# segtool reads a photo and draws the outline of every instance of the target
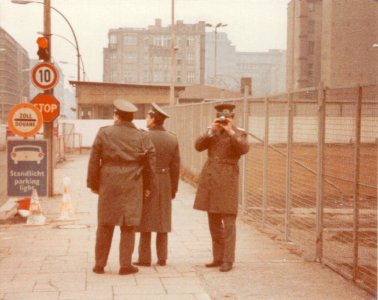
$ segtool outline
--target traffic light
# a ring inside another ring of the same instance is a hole
[[[38,47],[38,51],[37,54],[39,58],[39,60],[48,61],[49,59],[49,52],[48,47],[49,49],[48,40],[48,39],[44,37],[39,37],[37,40]]]

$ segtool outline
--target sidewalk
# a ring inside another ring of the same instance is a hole
[[[125,276],[118,276],[118,253],[119,229],[115,231],[108,265],[104,275],[94,274],[91,270],[94,264],[94,246],[96,225],[97,197],[86,188],[86,172],[88,155],[68,156],[68,161],[58,165],[54,179],[56,195],[63,192],[63,176],[70,176],[72,181],[70,191],[78,220],[69,222],[56,221],[59,215],[61,196],[40,200],[49,224],[41,226],[26,226],[22,224],[0,225],[0,299],[75,299],[101,299],[164,300],[253,299],[341,299],[373,299],[372,297],[329,269],[317,263],[306,262],[300,257],[292,253],[283,246],[239,219],[237,230],[237,251],[234,269],[224,274],[215,269],[206,269],[203,264],[211,261],[211,246],[206,214],[192,209],[195,189],[184,182],[180,182],[179,191],[173,205],[173,231],[169,236],[169,254],[167,266],[140,267],[138,273]],[[152,261],[156,262],[156,255]]]

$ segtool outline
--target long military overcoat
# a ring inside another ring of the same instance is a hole
[[[195,147],[197,151],[201,151],[208,150],[208,158],[204,165],[199,178],[199,182],[194,204],[194,209],[202,210],[213,213],[232,214],[237,214],[238,210],[238,182],[239,172],[238,161],[240,157],[248,152],[249,148],[246,132],[238,128],[233,128],[235,134],[231,136],[223,130],[217,132],[210,137],[207,132],[196,140]]]
[[[142,172],[146,173],[146,177],[152,186],[154,180],[155,158],[155,150],[151,140],[148,135],[147,131],[143,131],[136,128],[132,122],[121,122],[112,126],[103,127],[98,132],[92,147],[88,167],[87,186],[94,191],[98,191],[99,195],[98,210],[98,223],[102,225],[113,225],[136,226],[140,224],[142,207],[143,189],[143,177]]]
[[[175,134],[165,130],[163,126],[156,126],[148,131],[156,150],[156,187],[150,197],[144,199],[143,206],[142,220],[140,226],[136,228],[136,231],[145,232],[171,232],[172,199],[174,198],[178,188],[180,160],[178,140]]]

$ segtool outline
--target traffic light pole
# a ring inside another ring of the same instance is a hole
[[[54,168],[53,145],[53,122],[44,122],[44,137],[47,141],[47,158],[48,162],[47,163],[47,181],[48,179],[47,187],[47,191],[48,197],[53,196]],[[48,54],[46,59],[46,63],[47,62],[51,63],[51,7],[51,0],[44,0],[44,36],[48,41]],[[53,89],[48,89],[50,90],[45,90],[45,94],[53,95]]]

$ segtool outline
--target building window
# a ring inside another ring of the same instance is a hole
[[[314,33],[315,31],[315,22],[314,20],[310,20],[308,23],[308,32],[310,33]]]
[[[124,57],[127,62],[136,62],[137,56],[136,52],[132,52],[128,51],[124,53]]]
[[[124,45],[137,45],[137,38],[136,34],[128,34],[124,36]]]
[[[188,37],[187,40],[187,46],[189,47],[193,47],[195,42],[195,41],[194,37]]]
[[[311,12],[315,11],[315,4],[313,0],[309,0],[308,3],[308,10]]]
[[[309,41],[308,46],[308,54],[310,55],[314,54],[314,41]]]
[[[308,64],[308,76],[312,76],[313,74],[313,64]]]
[[[187,82],[190,83],[194,83],[195,79],[195,73],[193,72],[187,72]]]
[[[194,55],[191,53],[187,53],[187,64],[189,65],[193,65],[194,63]]]
[[[110,35],[110,44],[116,44],[117,42],[117,36],[115,34],[111,34],[113,35]]]

